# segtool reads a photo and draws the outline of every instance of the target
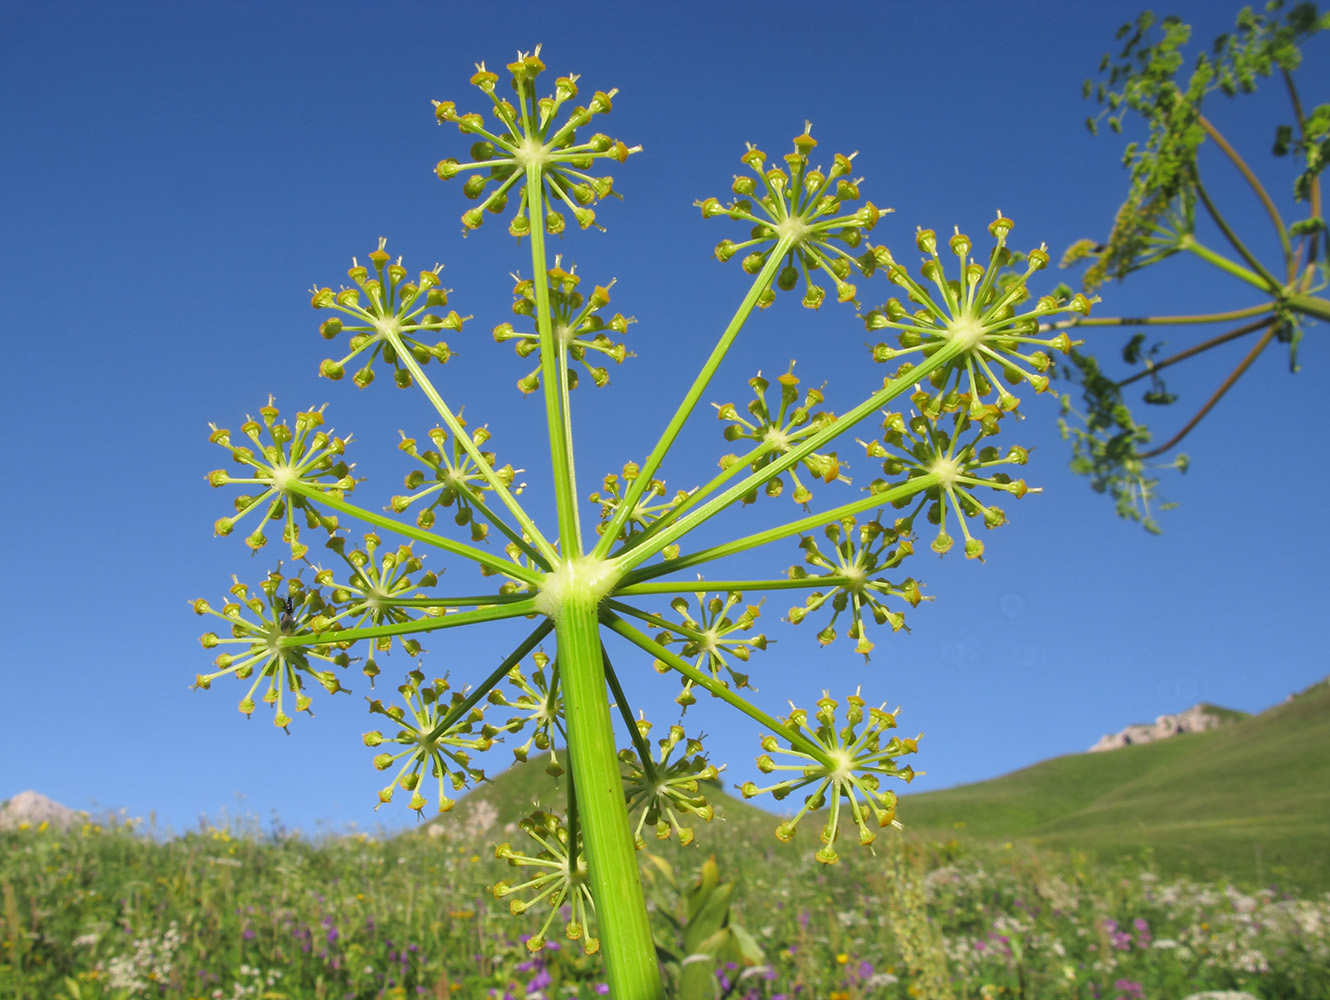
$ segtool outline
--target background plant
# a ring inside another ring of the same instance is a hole
[[[1170,465],[1185,471],[1189,460],[1175,449],[1273,342],[1287,346],[1290,372],[1298,372],[1298,348],[1308,327],[1330,317],[1330,301],[1325,296],[1329,240],[1323,216],[1321,177],[1330,156],[1330,104],[1309,104],[1321,97],[1314,73],[1298,75],[1314,84],[1311,94],[1300,92],[1293,75],[1303,66],[1303,46],[1330,23],[1313,2],[1284,7],[1282,0],[1271,0],[1260,13],[1244,7],[1233,32],[1222,35],[1187,64],[1191,27],[1177,16],[1158,19],[1148,10],[1117,33],[1122,48],[1103,57],[1098,81],[1087,80],[1083,91],[1103,108],[1087,122],[1093,133],[1105,121],[1114,132],[1146,133],[1128,144],[1122,158],[1130,174],[1129,192],[1104,240],[1085,239],[1068,248],[1063,267],[1089,261],[1081,280],[1086,292],[1186,253],[1247,286],[1252,305],[1193,314],[1107,317],[1075,320],[1073,325],[1139,327],[1122,346],[1121,357],[1132,373],[1119,379],[1090,351],[1075,353],[1069,373],[1081,386],[1080,404],[1068,402],[1064,432],[1073,442],[1075,470],[1089,476],[1094,489],[1112,494],[1119,514],[1157,531],[1157,467]],[[1240,340],[1255,341],[1178,431],[1159,444],[1146,424],[1133,415],[1122,390],[1141,381],[1146,387],[1141,399],[1148,406],[1171,406],[1180,396],[1169,388],[1170,368]],[[1250,95],[1269,84],[1283,87],[1288,107],[1270,135],[1280,181],[1264,183],[1252,150],[1235,149],[1218,124],[1231,109],[1216,102]],[[1221,171],[1235,172],[1261,207],[1265,230],[1236,222],[1234,208],[1214,196],[1213,177]],[[1170,341],[1153,340],[1155,327],[1172,327]]]
[[[96,819],[66,833],[32,828],[0,832],[0,899],[7,900],[0,937],[0,997],[112,998],[280,996],[362,998],[465,996],[603,995],[603,967],[567,941],[532,955],[517,924],[486,890],[508,868],[489,847],[504,830],[468,817],[437,836],[368,837],[361,833],[310,840],[265,830],[251,817],[214,818],[177,837]],[[1187,997],[1203,990],[1245,990],[1253,995],[1325,1000],[1330,958],[1326,946],[1330,899],[1166,876],[1142,858],[1105,868],[1078,854],[941,842],[886,845],[876,859],[854,852],[833,868],[769,842],[754,864],[752,843],[718,837],[714,843],[719,882],[707,882],[705,855],[670,842],[652,846],[653,900],[675,914],[687,914],[688,900],[730,885],[730,925],[744,928],[764,953],[759,964],[709,969],[716,983],[732,982],[731,998],[770,1000],[806,993],[841,1000],[934,996],[911,964],[946,965],[946,995],[973,999],[989,994],[1057,997],[1112,996],[1115,982],[1136,983],[1145,996]],[[920,937],[906,913],[926,916]],[[902,884],[888,874],[895,865],[911,874]],[[178,942],[163,963],[173,926]]]

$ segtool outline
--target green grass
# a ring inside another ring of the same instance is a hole
[[[1105,861],[1149,851],[1162,871],[1210,879],[1225,878],[1250,886],[1274,882],[1306,891],[1330,891],[1330,853],[1325,848],[1330,819],[1330,684],[1321,683],[1293,699],[1256,716],[1240,717],[1224,728],[1096,754],[1079,754],[1046,761],[991,781],[905,797],[899,813],[909,827],[925,836],[950,836],[995,841],[1024,840],[1034,845],[1088,849]]]

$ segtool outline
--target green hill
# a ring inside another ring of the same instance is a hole
[[[463,796],[451,811],[417,827],[418,834],[429,835],[431,826],[440,826],[445,835],[481,840],[481,844],[509,840],[516,843],[521,834],[503,828],[539,807],[562,815],[566,808],[565,778],[552,778],[545,770],[549,756],[534,752],[528,763],[516,763]],[[729,794],[723,782],[703,782],[705,795],[716,811],[710,823],[681,816],[681,821],[693,826],[698,844],[707,852],[716,850],[720,839],[742,843],[769,841],[775,845],[774,830],[779,820],[771,814]],[[652,827],[642,831],[653,852],[661,849]],[[479,828],[491,817],[494,823],[481,834]],[[567,767],[566,752],[559,750],[560,761]]]
[[[1330,683],[1324,681],[1287,702],[1255,716],[1214,708],[1232,723],[1221,728],[1100,753],[1083,753],[1052,759],[995,779],[945,790],[903,796],[898,813],[910,838],[981,844],[1012,842],[1089,852],[1104,862],[1150,853],[1160,872],[1255,886],[1275,883],[1307,892],[1330,891]],[[564,806],[563,784],[545,773],[546,756],[534,754],[530,763],[515,765],[460,799],[453,811],[416,829],[423,836],[437,823],[448,837],[479,847],[522,837],[508,825],[538,806],[562,813]],[[726,855],[743,844],[784,851],[772,836],[777,817],[730,794],[720,783],[712,783],[707,794],[717,811],[712,823],[693,822],[701,851]],[[800,827],[793,853],[806,855],[816,849],[817,817],[808,817]],[[674,857],[674,841],[661,846],[648,829],[650,850]],[[857,851],[841,851],[848,861]]]
[[[914,836],[1013,841],[1090,851],[1103,861],[1150,851],[1161,870],[1252,885],[1277,883],[1310,891],[1330,890],[1330,685],[1324,681],[1287,702],[1255,716],[1240,718],[1223,728],[1105,752],[1055,758],[990,781],[904,797],[898,813]]]

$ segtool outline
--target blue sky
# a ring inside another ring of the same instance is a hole
[[[511,272],[530,273],[529,256],[496,224],[462,238],[462,193],[432,176],[435,161],[467,150],[456,130],[433,125],[431,98],[482,108],[467,79],[480,59],[496,68],[539,42],[551,75],[580,72],[584,89],[620,88],[605,130],[645,150],[614,174],[625,201],[602,208],[607,233],[572,234],[552,248],[596,284],[616,277],[614,307],[637,318],[611,387],[574,393],[583,492],[649,446],[747,286],[737,267],[709,257],[732,224],[702,220],[692,201],[726,193],[746,140],[780,156],[809,119],[821,153],[858,150],[865,197],[894,209],[873,236],[909,259],[915,225],[982,233],[997,208],[1017,222],[1012,243],[1060,251],[1078,237],[1104,235],[1126,189],[1119,137],[1087,135],[1080,88],[1135,3],[831,4],[684,4],[590,8],[424,4],[165,3],[8,5],[0,14],[7,138],[0,156],[0,269],[6,277],[6,387],[0,398],[7,637],[0,655],[0,799],[30,787],[76,808],[119,808],[176,829],[237,808],[308,830],[411,822],[404,806],[373,811],[380,779],[358,737],[370,726],[360,682],[282,735],[260,713],[248,722],[235,711],[238,683],[191,692],[192,677],[210,664],[189,599],[221,600],[233,572],[256,584],[277,557],[211,534],[230,501],[203,478],[226,457],[207,441],[209,421],[235,427],[273,394],[285,412],[326,402],[331,425],[354,433],[360,503],[377,508],[399,489],[398,428],[418,436],[435,423],[423,397],[380,382],[365,392],[316,378],[325,350],[306,289],[337,281],[384,236],[411,270],[440,261],[457,310],[471,315],[439,384],[471,421],[489,423],[501,459],[525,468],[532,506],[549,522],[539,403],[512,388],[526,367],[488,333],[509,315]],[[1315,327],[1302,348],[1302,375],[1270,350],[1185,445],[1194,467],[1164,484],[1180,509],[1164,515],[1162,538],[1115,518],[1109,502],[1069,473],[1051,399],[1026,400],[1026,420],[1004,437],[1035,448],[1026,478],[1045,492],[1007,505],[1011,524],[986,536],[987,564],[920,554],[909,568],[936,600],[909,615],[910,634],[884,635],[867,666],[843,641],[819,650],[810,627],[784,626],[779,596],[763,609],[772,649],[751,665],[761,704],[774,712],[862,686],[869,701],[903,705],[902,728],[923,731],[918,789],[976,781],[1091,745],[1102,733],[1204,700],[1256,712],[1324,676],[1325,534],[1315,510],[1330,486],[1322,453],[1327,346]],[[797,372],[846,409],[881,379],[852,308],[829,305],[814,315],[786,300],[754,319],[705,399],[741,403],[758,368],[773,376],[797,358]],[[1106,315],[1235,308],[1253,301],[1239,286],[1179,261],[1103,292]],[[1291,176],[1267,154],[1277,87],[1253,99],[1217,103],[1212,116],[1290,205]],[[701,703],[687,716],[736,784],[753,775],[759,730]],[[501,631],[429,640],[428,672],[478,680],[509,650]],[[726,449],[708,407],[666,473],[671,489],[696,483]],[[632,700],[662,727],[674,720],[673,688],[625,650],[616,659]],[[1259,211],[1219,161],[1207,160],[1213,182],[1256,247],[1272,248]],[[1243,353],[1240,345],[1181,377],[1180,422]],[[1174,4],[1204,42],[1230,26],[1234,10],[1211,1]],[[1325,40],[1317,42],[1301,78],[1307,102],[1325,99]],[[777,574],[802,557],[792,541],[753,558],[746,571]],[[1124,334],[1096,333],[1092,345],[1111,358]],[[879,278],[862,286],[866,307],[889,296]],[[841,448],[865,482],[877,470]]]

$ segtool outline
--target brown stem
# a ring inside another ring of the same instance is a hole
[[[1164,444],[1138,456],[1142,460],[1152,458],[1169,450],[1181,441],[1204,417],[1250,366],[1273,338],[1279,323],[1271,323],[1265,334],[1233,371],[1229,375],[1197,413],[1176,435]]]
[[[1211,348],[1256,331],[1269,324],[1270,320],[1266,315],[1256,322],[1240,327],[1182,351],[1158,363],[1146,362],[1147,368],[1117,383],[1117,387],[1121,388],[1149,375]]]
[[[1279,282],[1245,246],[1224,219],[1210,198],[1204,186],[1200,181],[1198,172],[1193,168],[1193,179],[1196,192],[1213,221],[1227,239],[1229,243],[1268,287],[1268,291],[1277,295],[1281,287]],[[1288,247],[1286,234],[1280,229],[1286,251]],[[1196,243],[1192,240],[1193,249]]]
[[[1281,74],[1285,83],[1303,142],[1307,141],[1306,121],[1297,90],[1293,83],[1291,73],[1286,69],[1281,68]],[[1313,176],[1309,199],[1310,216],[1314,218],[1321,217],[1321,195],[1320,174]],[[1305,238],[1303,250],[1303,268],[1309,267],[1316,261],[1319,243],[1313,234]],[[1290,281],[1295,276],[1291,272]]]
[[[1277,230],[1285,250],[1286,260],[1291,254],[1286,228],[1272,200],[1257,177],[1245,162],[1217,129],[1202,115],[1197,114],[1198,122],[1206,133],[1227,156],[1247,181],[1261,201]]]

